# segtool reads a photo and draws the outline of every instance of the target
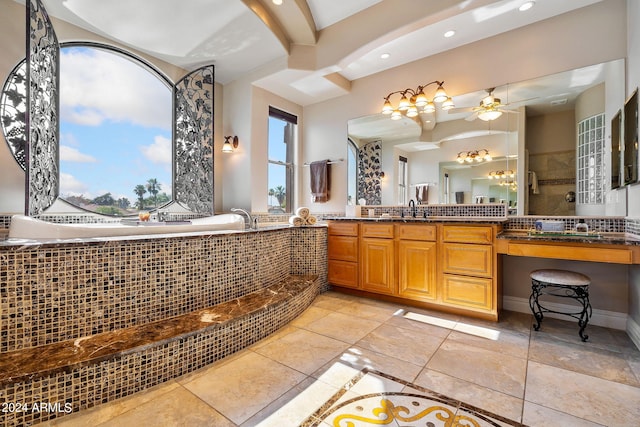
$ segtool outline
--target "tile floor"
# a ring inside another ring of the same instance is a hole
[[[590,325],[587,329],[591,341],[580,342],[575,322],[545,319],[539,332],[532,329],[532,315],[505,311],[499,323],[487,322],[329,292],[319,296],[311,307],[290,324],[266,339],[245,350],[203,369],[133,396],[43,424],[53,426],[123,426],[142,425],[165,426],[262,426],[294,427],[303,422],[365,367],[530,426],[637,426],[640,418],[640,352],[624,332]],[[361,385],[348,393],[368,393]],[[416,425],[397,422],[393,426]]]

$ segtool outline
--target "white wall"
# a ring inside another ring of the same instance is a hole
[[[626,4],[624,0],[610,0],[488,39],[471,44],[352,82],[351,94],[305,107],[305,129],[303,133],[303,160],[308,161],[335,156],[346,157],[347,121],[353,118],[378,113],[382,105],[383,98],[388,92],[436,80],[444,80],[447,91],[453,95],[467,93],[519,81],[626,57]],[[346,185],[347,165],[343,163],[334,167],[332,179],[332,199],[326,204],[312,206],[312,210],[319,212],[343,212],[347,195]],[[308,199],[308,182],[302,178],[303,200]],[[640,213],[640,201],[637,208]]]

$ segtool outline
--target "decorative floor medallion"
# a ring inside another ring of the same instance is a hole
[[[524,426],[517,422],[448,397],[377,371],[365,369],[344,386],[321,407],[301,424],[301,427],[353,427],[376,426],[409,427],[453,427]],[[388,389],[396,389],[402,391],[386,391],[361,394],[367,388],[366,383],[377,384],[392,384]]]

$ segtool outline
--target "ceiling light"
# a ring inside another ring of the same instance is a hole
[[[535,1],[528,1],[524,3],[519,7],[519,11],[526,11],[530,9],[535,5]]]
[[[283,1],[284,0],[272,0],[273,4],[278,5],[282,5]]]
[[[480,150],[475,150],[464,152],[459,152],[456,159],[458,163],[463,163],[467,162],[467,163],[487,161],[487,162],[493,160],[489,153],[488,149],[482,149]]]
[[[495,120],[501,116],[502,112],[498,110],[491,108],[487,109],[478,113],[478,118],[484,121],[490,121]]]
[[[455,35],[457,33],[453,30],[449,30],[444,33],[444,37],[447,38],[449,38]]]
[[[391,119],[398,120],[401,118],[403,113],[409,117],[415,117],[421,113],[433,113],[435,110],[435,103],[442,103],[442,110],[450,109],[454,107],[453,101],[447,94],[443,86],[444,82],[437,81],[433,81],[427,84],[418,86],[415,90],[410,88],[389,93],[384,99],[384,104],[381,110],[382,114],[391,115]],[[427,99],[424,89],[433,84],[437,84],[438,87],[432,100]],[[398,93],[401,97],[396,108],[393,106],[389,98]]]
[[[380,58],[384,60],[384,59],[388,59],[391,55],[388,53],[384,53],[380,55]]]

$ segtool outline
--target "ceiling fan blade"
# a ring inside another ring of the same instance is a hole
[[[466,121],[475,121],[478,116],[478,112],[475,112],[471,114],[464,119]]]
[[[458,108],[454,108],[447,110],[449,114],[457,114],[469,112],[472,112],[474,107],[462,107]]]

